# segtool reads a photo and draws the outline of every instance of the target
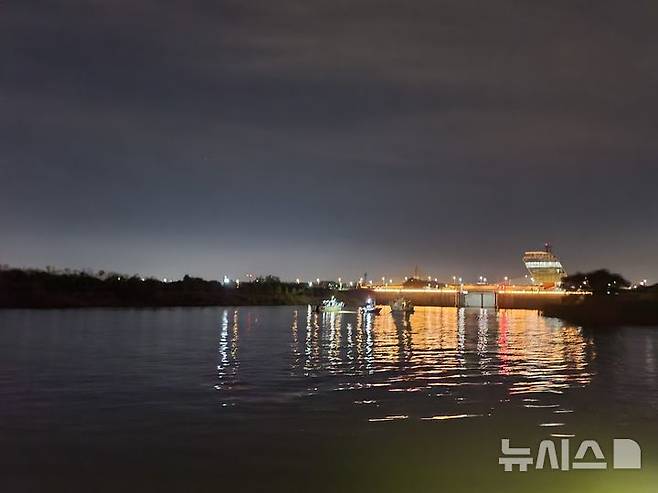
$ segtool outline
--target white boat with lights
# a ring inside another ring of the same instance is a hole
[[[325,312],[330,313],[334,313],[342,311],[344,306],[343,302],[339,301],[333,296],[327,300],[323,300],[321,304],[317,307],[317,311]]]
[[[412,314],[415,310],[414,305],[408,300],[402,297],[394,300],[390,303],[391,311],[394,314]]]
[[[364,314],[372,314],[376,315],[380,313],[382,308],[376,306],[376,302],[372,298],[368,298],[366,302],[362,307]]]

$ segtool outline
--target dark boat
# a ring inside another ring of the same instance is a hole
[[[414,313],[415,309],[413,304],[408,300],[404,298],[398,298],[390,303],[391,311],[394,314],[409,314]]]

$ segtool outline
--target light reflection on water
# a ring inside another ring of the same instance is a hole
[[[321,408],[337,411],[345,405],[344,398],[331,397],[338,391],[349,396],[349,405],[369,409],[362,419],[375,422],[404,419],[427,420],[458,419],[491,415],[503,404],[510,403],[521,408],[543,410],[549,413],[569,413],[554,399],[568,389],[589,385],[593,376],[591,365],[596,355],[592,342],[585,338],[580,328],[540,316],[537,311],[420,307],[410,317],[399,317],[385,311],[379,317],[352,312],[317,314],[309,308],[291,310],[285,349],[280,351],[274,334],[266,333],[264,328],[256,336],[268,340],[259,355],[241,359],[240,310],[224,310],[220,330],[218,376],[221,403],[239,407],[258,405],[265,411],[268,405],[294,403],[297,399],[309,407],[322,402]],[[242,380],[238,368],[248,366],[251,376]],[[539,426],[556,425],[547,421]]]
[[[658,391],[656,370],[658,327],[623,327],[613,330],[584,330],[532,312],[420,307],[408,320],[385,312],[374,318],[353,313],[318,315],[303,307],[210,307],[154,310],[0,310],[0,437],[0,472],[8,491],[71,491],[82,475],[103,481],[108,492],[126,488],[126,478],[138,479],[129,487],[165,491],[229,489],[236,491],[463,491],[654,491],[657,478]],[[537,472],[512,476],[499,470],[500,438],[509,437],[517,446],[535,446],[545,438],[596,439],[609,445],[615,436],[639,439],[647,465],[641,475],[607,474],[603,476]]]

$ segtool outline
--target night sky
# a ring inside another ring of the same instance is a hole
[[[175,278],[187,273],[208,278],[271,273],[289,278],[401,277],[418,268],[436,277],[487,275],[490,279],[522,274],[521,253],[552,241],[568,272],[606,266],[633,279],[658,280],[658,1],[404,0],[231,0],[76,0],[62,1],[4,0],[0,2],[0,262],[16,266],[90,268]]]

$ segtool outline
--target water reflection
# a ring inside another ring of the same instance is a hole
[[[311,309],[313,308],[309,304],[307,315],[306,335],[304,345],[304,373],[307,377],[315,368],[316,362],[319,366],[320,344],[318,337],[319,327],[318,318],[319,314]]]
[[[387,310],[378,316],[360,313],[317,313],[307,307],[305,329],[300,331],[298,310],[292,310],[292,321],[286,335],[277,327],[269,327],[272,354],[264,354],[249,363],[268,367],[254,369],[253,374],[261,375],[262,383],[256,379],[250,383],[258,388],[259,395],[272,395],[285,392],[291,395],[304,395],[304,389],[326,395],[334,391],[353,392],[353,403],[377,405],[379,412],[389,408],[395,412],[382,416],[369,416],[375,420],[410,415],[413,408],[419,418],[435,420],[452,419],[486,415],[500,403],[515,402],[521,407],[567,413],[567,409],[554,402],[554,398],[569,388],[589,384],[592,378],[591,365],[595,352],[581,330],[557,320],[544,318],[535,311],[421,307],[412,315],[404,317],[393,316]],[[219,342],[218,387],[226,396],[238,381],[240,334],[237,311],[225,310],[221,322]],[[285,378],[274,385],[268,380],[281,364],[285,365]],[[285,336],[286,342],[282,349],[287,355],[284,360],[275,358],[276,340]]]
[[[220,326],[219,347],[219,358],[217,368],[217,372],[218,384],[214,387],[218,390],[227,390],[236,384],[238,377],[239,360],[238,359],[239,337],[238,310],[232,311],[231,318],[229,311],[225,309],[222,313]],[[229,319],[232,318],[232,323]]]

